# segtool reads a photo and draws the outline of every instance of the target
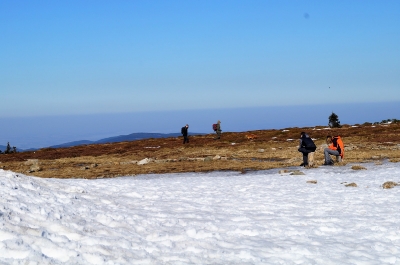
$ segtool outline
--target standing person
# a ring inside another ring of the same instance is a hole
[[[188,132],[189,125],[187,123],[185,126],[181,128],[181,132],[182,134],[184,139],[183,140],[183,144],[188,143],[189,143]]]
[[[9,143],[8,141],[6,149],[4,153],[7,154],[11,153],[11,148]]]
[[[214,139],[220,139],[222,130],[221,129],[220,123],[221,123],[219,119],[218,121],[215,125],[214,123],[215,126],[213,126],[215,131],[217,135]]]
[[[343,141],[342,141],[340,136],[335,136],[333,137],[328,135],[326,139],[326,141],[328,145],[328,147],[324,149],[324,155],[325,161],[323,165],[334,165],[334,162],[330,156],[331,155],[332,155],[336,156],[338,162],[342,162],[341,161],[344,156],[344,146]]]
[[[304,166],[304,167],[308,166],[308,154],[312,152],[315,152],[316,148],[316,146],[312,139],[309,136],[309,135],[304,132],[301,132],[300,138],[300,142],[298,151],[302,153],[303,155],[303,163],[299,166]]]

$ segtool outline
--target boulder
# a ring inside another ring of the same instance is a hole
[[[213,160],[217,160],[221,159],[221,156],[217,155],[212,158]]]
[[[33,172],[37,172],[42,170],[42,168],[38,165],[40,164],[36,163],[34,164],[30,167],[30,168],[28,172],[30,173]]]
[[[148,158],[144,158],[146,159],[143,159],[138,162],[137,161],[137,165],[144,165],[149,163],[150,161],[150,159]]]

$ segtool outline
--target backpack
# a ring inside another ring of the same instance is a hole
[[[312,139],[310,138],[304,138],[302,139],[304,146],[305,144],[305,149],[309,150],[313,152],[315,152],[316,148],[316,146]]]
[[[181,134],[184,134],[184,131],[185,127],[182,127],[181,130]]]
[[[302,147],[303,145],[305,149],[310,151],[312,152],[316,152],[314,151],[318,148],[317,147],[314,142],[310,137],[302,137],[301,139],[302,143]]]
[[[217,124],[213,124],[212,127],[215,132],[217,129]]]

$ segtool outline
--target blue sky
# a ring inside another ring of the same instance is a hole
[[[2,98],[0,117],[11,121],[49,116],[78,117],[94,114],[100,123],[102,114],[142,116],[171,111],[192,111],[191,122],[195,123],[205,110],[248,109],[290,106],[312,106],[336,103],[341,104],[387,103],[400,102],[400,1],[160,1],[22,1],[0,0],[0,87]],[[394,112],[391,118],[383,115],[381,119],[400,118],[400,112]],[[272,120],[262,122],[265,127],[275,126]],[[143,131],[140,127],[130,126],[130,132]],[[172,115],[168,119],[173,123],[181,120]],[[353,111],[348,118],[356,118],[360,113]],[[169,130],[160,127],[152,130],[161,132]],[[43,123],[43,129],[56,125]],[[0,138],[9,136],[2,132]],[[74,134],[72,127],[67,133]]]

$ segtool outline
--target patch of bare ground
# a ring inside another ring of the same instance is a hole
[[[389,189],[394,188],[394,187],[399,185],[400,184],[392,181],[388,181],[382,184],[383,189]]]
[[[353,165],[351,168],[351,169],[356,170],[366,170],[366,168],[360,165]]]
[[[37,151],[23,152],[14,154],[0,155],[0,168],[34,176],[49,178],[82,178],[93,179],[142,174],[158,173],[201,172],[223,170],[245,172],[252,170],[260,170],[298,166],[302,163],[302,155],[297,151],[300,132],[305,131],[314,139],[318,147],[314,156],[315,165],[322,165],[324,160],[323,153],[325,146],[325,137],[329,134],[342,136],[346,149],[344,161],[335,165],[344,165],[348,163],[379,162],[385,159],[394,162],[400,162],[400,124],[393,124],[386,126],[344,126],[338,129],[329,129],[319,126],[311,128],[289,128],[278,130],[260,130],[248,132],[229,133],[223,133],[220,140],[213,140],[214,135],[190,136],[190,144],[182,145],[182,138],[147,139],[127,142],[104,144],[85,145],[67,148],[45,148]],[[248,139],[249,134],[256,135],[256,138]],[[144,164],[138,165],[144,158],[148,158]]]

